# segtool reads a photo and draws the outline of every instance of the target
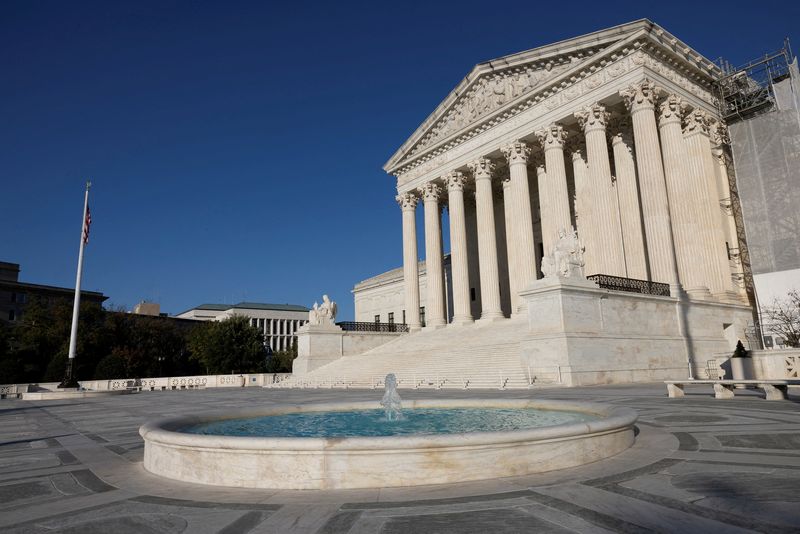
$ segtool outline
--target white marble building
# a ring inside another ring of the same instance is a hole
[[[243,302],[236,304],[202,304],[175,316],[181,318],[211,321],[221,321],[236,315],[248,317],[252,325],[261,329],[265,337],[265,343],[274,351],[282,351],[290,349],[297,339],[296,333],[299,328],[307,323],[309,309],[303,306],[288,304],[279,304],[248,302]]]
[[[398,200],[403,214],[405,295],[409,326],[420,326],[415,303],[420,302],[417,267],[415,209],[424,205],[427,276],[426,320],[431,327],[447,323],[443,282],[431,289],[431,279],[441,280],[441,207],[446,204],[449,214],[455,323],[498,318],[520,310],[519,291],[541,276],[538,249],[551,250],[560,228],[576,227],[586,248],[586,273],[654,281],[682,287],[695,299],[745,303],[743,288],[733,282],[742,267],[729,258],[727,251],[738,247],[731,216],[719,203],[730,197],[725,159],[716,157],[724,150],[724,125],[718,120],[710,83],[719,74],[717,66],[651,21],[642,20],[477,65],[390,159],[384,170],[397,177]],[[475,288],[481,306],[476,314],[471,308],[470,288]]]
[[[728,209],[731,170],[725,125],[720,120],[711,88],[721,73],[712,62],[653,22],[641,20],[476,65],[385,164],[386,172],[396,177],[403,233],[403,281],[391,271],[355,286],[356,306],[366,319],[403,308],[411,334],[358,356],[330,360],[305,379],[345,377],[350,384],[394,371],[403,384],[433,383],[443,387],[527,386],[542,380],[577,385],[700,376],[741,339],[752,316],[738,261],[736,226]],[[582,276],[541,275],[542,256],[551,258],[560,233],[575,228],[584,247]],[[450,276],[444,276],[443,210],[449,228]],[[416,209],[424,210],[423,228],[417,229]],[[417,232],[425,234],[423,251],[417,249]],[[421,278],[419,260],[424,259],[425,273]],[[419,315],[424,307],[425,329]]]

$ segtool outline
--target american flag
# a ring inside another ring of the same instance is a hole
[[[88,204],[87,205],[83,228],[83,241],[84,245],[88,244],[89,238],[89,234],[90,226],[92,221],[90,211]]]

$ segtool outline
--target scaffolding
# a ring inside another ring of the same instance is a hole
[[[728,125],[775,109],[776,101],[775,85],[791,76],[790,66],[793,60],[789,40],[786,38],[782,49],[750,62],[742,67],[736,68],[723,59],[719,59],[719,65],[724,75],[715,82],[715,91],[720,115]]]

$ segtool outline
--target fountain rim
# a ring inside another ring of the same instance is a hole
[[[639,415],[634,409],[591,402],[580,402],[543,399],[429,399],[403,400],[404,409],[427,408],[501,408],[524,409],[531,408],[555,411],[570,411],[599,416],[596,420],[509,431],[436,434],[418,434],[387,436],[305,437],[268,437],[192,434],[178,430],[187,426],[222,420],[248,418],[295,413],[349,411],[367,409],[380,409],[374,401],[360,401],[273,405],[268,407],[231,410],[217,410],[199,415],[187,415],[164,418],[148,422],[140,427],[139,433],[147,441],[172,446],[197,448],[238,450],[303,451],[385,449],[388,445],[397,450],[438,447],[471,446],[509,444],[525,441],[555,441],[583,435],[617,432],[622,428],[633,426]]]

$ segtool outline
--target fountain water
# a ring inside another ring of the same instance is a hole
[[[402,419],[401,397],[397,391],[397,381],[394,373],[386,374],[385,381],[385,393],[380,403],[384,408],[387,420],[390,421]]]

